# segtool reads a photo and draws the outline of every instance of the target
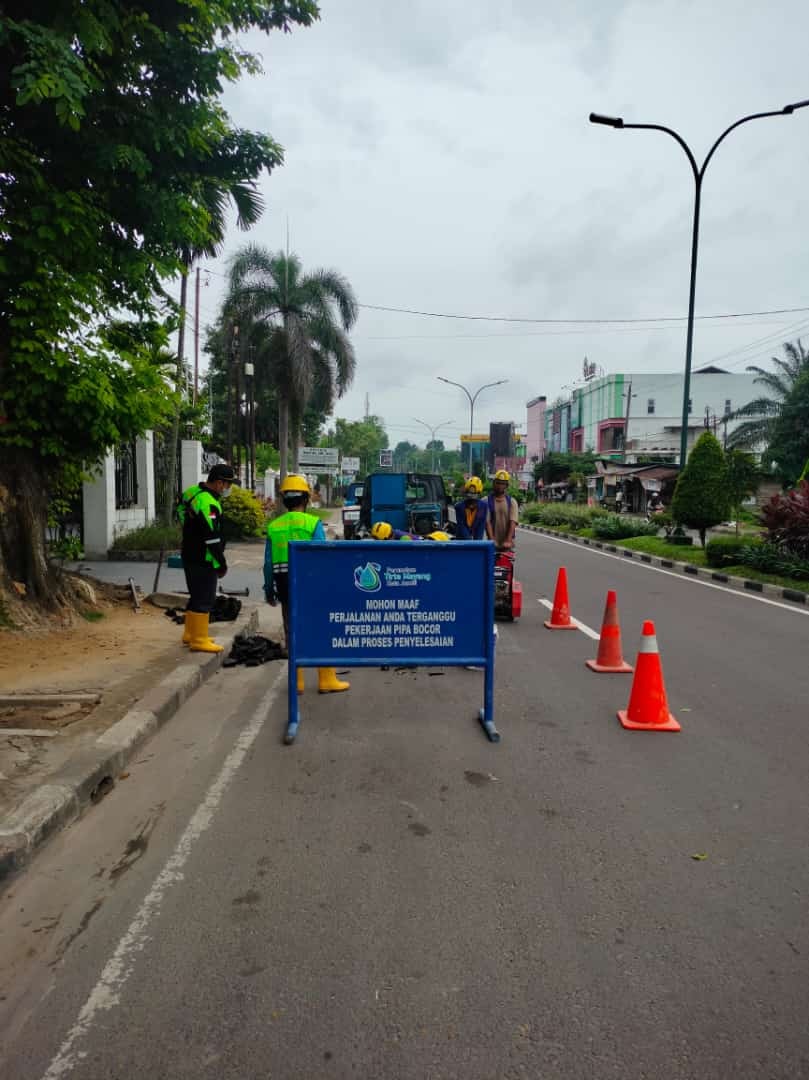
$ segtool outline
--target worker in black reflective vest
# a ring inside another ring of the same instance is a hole
[[[183,643],[190,646],[191,651],[221,652],[223,647],[212,640],[209,634],[209,618],[216,599],[218,581],[228,572],[224,551],[225,546],[221,531],[222,500],[229,495],[235,476],[234,468],[223,463],[212,467],[205,482],[188,488],[183,494],[177,510],[182,526],[182,558],[189,598],[186,610]]]

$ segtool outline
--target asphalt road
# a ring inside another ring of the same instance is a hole
[[[285,677],[279,665],[220,672],[160,734],[103,803],[51,844],[0,901],[0,1075],[6,1080],[128,1078],[340,1078],[501,1080],[514,1078],[694,1080],[809,1077],[809,868],[808,615],[542,537],[521,533],[517,568],[527,597],[523,620],[500,628],[497,671],[499,746],[487,744],[475,719],[483,676],[470,671],[354,671],[350,694],[320,698],[308,689],[296,746],[283,748]],[[626,654],[632,660],[643,618],[656,622],[671,709],[683,724],[681,734],[625,732],[614,715],[628,700],[631,676],[593,675],[583,665],[596,646],[584,633],[553,633],[542,627],[559,564],[568,566],[573,614],[597,630],[608,586],[618,589]]]

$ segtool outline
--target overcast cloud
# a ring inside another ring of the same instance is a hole
[[[654,132],[618,131],[588,124],[590,110],[675,127],[702,160],[714,137],[742,115],[809,98],[809,6],[802,0],[744,6],[739,0],[615,3],[605,0],[444,1],[322,0],[320,24],[293,34],[244,41],[262,54],[266,73],[228,89],[225,103],[237,125],[269,131],[286,149],[286,165],[262,183],[268,210],[248,239],[273,248],[283,247],[288,216],[292,246],[307,267],[334,266],[350,279],[362,303],[447,312],[561,319],[682,315],[686,314],[693,185],[687,160],[673,140]],[[482,431],[490,420],[513,420],[523,429],[528,398],[555,394],[579,378],[584,355],[607,371],[680,371],[686,329],[540,327],[445,320],[363,310],[354,334],[359,374],[336,414],[359,419],[368,393],[372,412],[384,417],[392,443],[427,436],[411,418],[454,423],[441,433],[449,438],[468,428],[469,406],[461,393],[436,381],[438,373],[474,388],[499,377],[510,382],[481,396],[474,426]],[[697,314],[809,306],[809,114],[808,110],[751,123],[731,135],[709,167],[704,189]],[[695,365],[720,358],[734,371],[764,359],[809,323],[807,313],[696,327]],[[234,230],[202,296],[203,319],[210,321],[219,301],[226,256],[247,239]],[[744,352],[742,347],[767,335],[774,338]]]

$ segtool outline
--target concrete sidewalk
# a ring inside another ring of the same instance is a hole
[[[206,680],[212,676],[228,656],[234,638],[239,633],[257,633],[259,608],[255,603],[243,603],[240,617],[232,623],[215,623],[213,633],[224,651],[215,653],[191,652],[174,643],[170,647],[177,660],[160,679],[154,681],[152,660],[142,670],[134,700],[102,732],[85,730],[70,734],[68,729],[56,732],[54,739],[39,739],[45,761],[28,779],[17,780],[14,802],[0,824],[0,881],[24,866],[41,844],[60,828],[75,820],[89,807],[104,797],[116,783],[127,763],[152,734],[165,724]],[[266,609],[270,624],[264,631],[278,637],[281,616],[273,620],[274,610]],[[54,744],[53,768],[49,768],[47,744]]]

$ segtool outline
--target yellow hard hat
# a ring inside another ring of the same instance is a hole
[[[483,488],[482,482],[478,476],[471,476],[466,482],[464,486],[464,493],[468,496],[479,496],[482,494]]]
[[[371,536],[377,540],[387,540],[392,536],[393,530],[391,524],[381,521],[374,524],[371,529]]]
[[[494,480],[499,481],[510,482],[510,477],[509,473],[505,470],[501,469],[496,472],[494,476]]]
[[[434,541],[449,541],[452,539],[449,534],[440,530],[438,530],[428,534],[427,539]]]
[[[305,477],[299,474],[288,474],[281,483],[280,488],[281,495],[288,494],[305,494],[310,495],[311,493],[308,483]]]

